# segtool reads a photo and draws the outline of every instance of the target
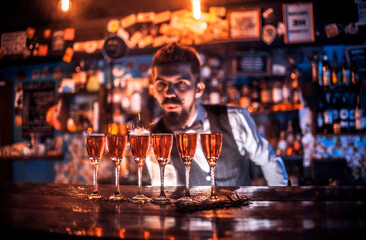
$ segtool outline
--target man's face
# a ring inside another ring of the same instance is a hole
[[[178,127],[183,127],[191,117],[195,114],[196,108],[196,98],[201,96],[203,91],[200,90],[204,87],[203,83],[197,83],[197,77],[192,73],[190,64],[178,63],[176,64],[172,64],[160,66],[157,66],[152,69],[153,73],[153,88],[154,96],[157,100],[163,112],[165,118],[170,125]]]

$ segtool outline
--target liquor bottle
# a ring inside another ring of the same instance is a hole
[[[201,98],[201,103],[205,105],[210,104],[210,103],[209,99],[210,101],[209,95],[210,97],[210,88],[208,84],[206,82],[206,87]]]
[[[324,127],[323,131],[325,134],[329,134],[333,132],[333,109],[331,99],[332,99],[331,92],[326,92],[325,97],[325,103],[323,115],[324,119]]]
[[[319,61],[318,64],[318,85],[321,87],[323,87],[323,61]]]
[[[301,74],[300,70],[296,67],[292,70],[290,77],[291,77],[291,85],[292,99],[292,103],[293,109],[298,110],[302,108],[303,99],[302,97],[302,93],[301,89],[299,85],[301,80]]]
[[[210,104],[220,104],[220,94],[218,84],[218,80],[215,78],[212,79],[211,90],[209,96],[209,100]]]
[[[355,115],[355,131],[359,132],[360,131],[362,130],[362,117],[363,113],[360,105],[360,97],[358,94],[356,97]]]
[[[100,106],[98,101],[97,100],[93,102],[92,109],[93,109],[92,112],[92,124],[93,130],[94,132],[98,132],[99,131],[100,121]]]
[[[234,106],[239,106],[240,102],[240,93],[237,88],[234,84],[229,83],[227,86],[226,91],[228,96],[228,100],[227,104]]]
[[[260,95],[258,83],[257,81],[253,81],[253,86],[252,86],[250,94],[251,98],[251,106],[254,112],[259,110],[261,106],[260,101]]]
[[[340,119],[339,115],[340,109],[340,100],[341,96],[339,92],[334,92],[332,100],[333,110],[333,133],[335,134],[339,134],[340,132]]]
[[[123,113],[122,104],[121,105],[122,101],[123,92],[120,86],[120,81],[118,78],[114,78],[113,81],[113,88],[111,89],[112,95],[112,115],[113,123],[116,123],[121,124],[125,122],[125,117]]]
[[[251,104],[250,93],[249,94],[249,89],[247,85],[243,85],[242,88],[240,98],[240,106],[245,108],[249,108]]]
[[[86,69],[86,65],[84,60],[81,60],[79,65],[80,67],[79,75],[80,79],[79,78],[80,83],[79,88],[80,91],[84,91],[86,87],[87,78],[88,78]]]
[[[313,54],[311,62],[312,81],[313,83],[317,84],[321,83],[319,81],[319,61],[318,56],[316,52],[313,52]]]
[[[349,110],[348,105],[349,103],[348,98],[349,100],[349,96],[348,92],[344,92],[341,97],[340,110],[339,114],[340,116],[340,124],[341,132],[343,133],[347,133],[349,130]]]
[[[206,73],[203,73],[207,70],[202,70],[201,73],[201,78],[202,80],[205,84],[205,89],[201,98],[201,103],[205,105],[210,104],[210,100],[211,84],[211,79],[206,79],[205,77]],[[206,69],[205,67],[204,69]]]
[[[350,80],[351,88],[355,89],[357,87],[358,83],[358,78],[359,76],[357,71],[355,67],[353,66],[351,70],[351,78]]]
[[[78,92],[80,91],[79,87],[80,89],[80,63],[76,65],[74,71],[72,73],[72,78],[74,82],[75,87],[74,88],[74,92]]]
[[[295,138],[294,131],[293,127],[292,122],[290,119],[287,123],[286,136],[287,147],[286,151],[286,155],[293,155],[294,153],[294,144]]]
[[[323,133],[324,129],[324,103],[322,98],[320,98],[318,102],[318,108],[316,114],[316,132],[319,133]]]
[[[220,104],[224,105],[228,103],[229,96],[227,90],[226,90],[227,88],[225,84],[221,83],[219,83],[218,86],[218,90],[220,98]]]
[[[291,97],[291,93],[290,84],[287,78],[282,86],[282,105],[281,110],[286,111],[292,110]]]
[[[130,112],[133,114],[137,114],[141,112],[141,101],[142,103],[141,95],[139,91],[135,89],[133,94],[131,98],[131,102],[132,104],[130,106]]]
[[[330,64],[329,64],[327,55],[324,53],[323,57],[322,66],[322,72],[323,84],[324,88],[330,88],[331,84],[331,73]]]
[[[280,133],[280,138],[277,144],[277,155],[285,155],[287,147],[286,134],[287,133],[283,130],[281,130]]]
[[[294,88],[293,95],[293,109],[297,110],[302,109],[303,105],[303,100],[302,93],[300,88],[296,88],[295,90]]]
[[[266,80],[263,79],[260,83],[260,96],[261,104],[262,108],[260,109],[265,110],[270,109],[271,104],[272,100],[272,92],[266,81]]]
[[[303,153],[303,149],[301,140],[301,136],[300,133],[297,133],[293,144],[294,154],[297,155],[302,155]]]
[[[333,60],[331,68],[331,77],[332,87],[337,87],[339,84],[339,75],[338,58],[336,52],[333,52]]]
[[[111,115],[113,111],[113,90],[111,82],[110,84],[109,82],[106,86],[106,93],[107,91],[106,98],[106,102],[105,109],[106,113]]]
[[[279,111],[281,106],[282,100],[282,90],[281,83],[277,80],[276,80],[273,85],[272,93],[273,109],[275,111]]]
[[[99,91],[100,87],[100,86],[96,72],[96,69],[95,69],[92,64],[88,73],[88,78],[87,82],[85,86],[87,91],[90,92],[95,92]]]
[[[350,86],[349,85],[351,81],[351,72],[347,62],[346,57],[343,57],[343,60],[341,70],[341,81],[342,85],[346,86]]]
[[[349,95],[349,105],[348,103],[349,111],[349,130],[350,132],[354,132],[355,130],[355,118],[356,104],[357,106],[356,99],[356,93],[354,92],[350,92]]]

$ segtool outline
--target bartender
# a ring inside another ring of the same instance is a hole
[[[198,54],[193,48],[176,43],[172,43],[161,48],[154,56],[152,62],[152,91],[162,111],[162,116],[151,129],[152,133],[182,132],[209,133],[222,133],[223,138],[221,153],[216,165],[215,176],[217,186],[244,186],[251,185],[249,166],[249,160],[260,166],[269,186],[287,186],[288,179],[285,167],[283,162],[260,132],[247,109],[234,106],[212,105],[202,105],[197,102],[204,92],[205,85],[200,79],[201,66]],[[202,151],[200,142],[198,139],[196,151],[190,172],[190,186],[197,186],[210,185],[210,175],[209,166]],[[166,182],[178,185],[184,185],[185,181],[184,166],[179,156],[175,139],[174,140],[171,155],[171,161],[167,166],[166,171],[170,168],[172,171],[165,173]],[[152,184],[160,182],[157,174],[152,174]],[[156,168],[158,164],[151,164]]]

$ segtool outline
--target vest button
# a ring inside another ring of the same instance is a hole
[[[206,176],[206,180],[209,181],[211,181],[211,177],[210,176]]]

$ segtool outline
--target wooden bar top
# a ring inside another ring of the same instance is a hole
[[[218,188],[218,194],[246,196],[250,198],[250,205],[235,208],[208,210],[185,213],[179,210],[174,204],[161,206],[153,203],[139,204],[124,202],[117,203],[107,200],[87,200],[87,196],[93,190],[91,185],[54,184],[36,183],[11,183],[1,182],[0,187],[0,229],[3,236],[21,237],[26,236],[29,240],[33,235],[39,238],[52,239],[116,238],[126,239],[269,239],[349,239],[353,236],[366,236],[366,187],[349,186],[337,187],[228,187]],[[184,194],[184,187],[166,187],[167,197],[178,198]],[[191,187],[191,196],[210,196],[210,187]],[[126,197],[132,198],[137,192],[137,186],[121,186],[121,193]],[[160,194],[160,187],[146,187],[142,190],[146,196],[154,198]],[[114,192],[114,185],[99,185],[99,191],[103,196],[108,197]]]

